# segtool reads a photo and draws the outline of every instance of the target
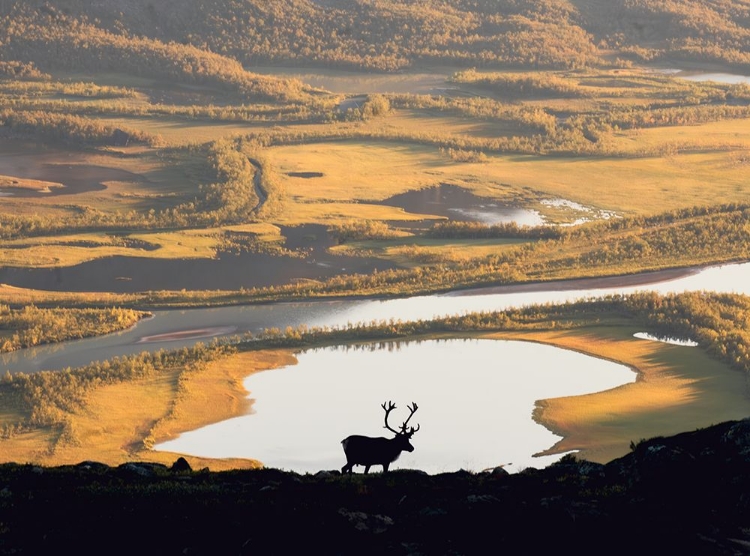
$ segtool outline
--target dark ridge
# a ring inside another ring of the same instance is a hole
[[[52,468],[14,464],[0,465],[0,554],[343,554],[487,554],[544,553],[569,548],[580,554],[686,553],[693,554],[747,554],[750,540],[750,420],[728,422],[672,437],[639,442],[627,456],[603,465],[568,457],[544,470],[528,469],[512,476],[500,468],[482,473],[457,472],[431,476],[417,471],[398,471],[382,474],[343,476],[336,470],[303,475],[271,469],[220,472],[194,471],[183,457],[170,468],[159,464],[130,463],[114,468],[95,462]]]

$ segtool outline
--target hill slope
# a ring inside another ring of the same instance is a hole
[[[229,59],[246,65],[275,63],[389,70],[436,63],[463,66],[500,66],[558,68],[602,64],[604,57],[660,62],[688,61],[718,63],[747,69],[750,62],[750,7],[742,0],[719,0],[697,3],[686,0],[659,2],[640,0],[620,4],[599,0],[523,0],[519,1],[453,0],[387,1],[283,0],[269,3],[259,0],[208,1],[136,0],[125,3],[111,1],[51,0],[38,7],[10,1],[0,2],[0,33],[4,59],[35,60],[44,68],[68,60],[67,64],[91,66],[93,53],[103,57],[113,43],[149,54],[148,59],[168,54],[189,60],[203,53],[203,64],[229,64]],[[61,49],[67,56],[55,57],[55,49],[41,49],[41,44]]]
[[[334,554],[484,554],[509,550],[538,553],[568,547],[580,554],[609,554],[677,552],[708,554],[742,554],[750,547],[747,492],[750,487],[750,420],[720,424],[703,430],[639,443],[629,455],[603,466],[568,458],[543,470],[530,469],[512,476],[501,470],[475,475],[464,472],[431,476],[411,471],[341,477],[336,471],[303,476],[271,469],[214,473],[180,470],[179,459],[172,470],[148,464],[126,464],[115,469],[89,461],[73,467],[47,468],[9,464],[0,466],[0,554],[71,552],[78,554],[258,554],[304,552]]]

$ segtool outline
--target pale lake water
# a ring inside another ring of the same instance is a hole
[[[713,81],[718,83],[737,84],[750,84],[750,76],[724,73],[706,73],[700,72],[696,73],[690,72],[678,72],[674,75],[683,79],[695,81]]]
[[[552,446],[559,438],[530,418],[537,399],[606,390],[635,380],[636,374],[627,367],[566,350],[527,342],[491,340],[435,340],[423,342],[391,343],[360,349],[330,348],[301,352],[297,365],[251,375],[244,384],[253,399],[252,413],[181,435],[178,439],[157,445],[159,450],[214,457],[257,458],[269,466],[303,473],[339,468],[346,462],[340,441],[348,435],[393,436],[383,428],[382,402],[392,400],[397,406],[388,423],[396,430],[409,414],[405,406],[413,401],[420,406],[408,425],[421,425],[411,441],[416,451],[403,454],[391,468],[415,468],[432,474],[462,469],[477,471],[502,465],[510,472],[550,464],[561,456],[536,457],[532,455]]]

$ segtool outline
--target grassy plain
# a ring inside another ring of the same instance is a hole
[[[319,221],[334,220],[340,216],[335,210],[327,210],[326,203],[354,201],[360,203],[358,217],[365,219],[396,218],[369,204],[404,192],[451,183],[481,196],[534,209],[545,215],[559,218],[543,200],[569,200],[589,208],[615,212],[619,215],[652,215],[656,210],[673,210],[687,207],[747,201],[750,166],[746,159],[750,143],[750,119],[728,122],[613,133],[610,141],[625,152],[643,149],[663,150],[672,144],[675,153],[664,156],[576,156],[488,155],[485,162],[455,162],[432,147],[397,143],[349,141],[305,144],[270,148],[266,155],[280,174],[291,201],[283,216],[285,223],[299,223],[314,218]],[[422,119],[400,117],[398,124],[422,130]],[[288,177],[289,172],[323,172],[323,177],[310,179]],[[676,144],[677,139],[693,147],[684,151]],[[581,215],[570,213],[562,221]]]
[[[501,253],[528,242],[527,240],[513,239],[501,239],[467,240],[453,239],[439,240],[427,238],[410,238],[405,239],[352,241],[331,248],[331,252],[344,254],[351,253],[370,253],[375,256],[398,262],[405,267],[412,265],[428,263],[432,261],[438,262],[458,263]]]
[[[27,238],[7,241],[0,246],[0,255],[7,266],[45,268],[74,265],[99,258],[118,256],[128,256],[144,258],[177,259],[214,258],[219,251],[227,246],[227,233],[242,234],[251,240],[273,245],[282,239],[278,227],[260,222],[245,225],[214,228],[134,233],[123,235],[97,232],[59,235],[31,239]]]
[[[359,94],[341,88],[341,76],[321,73],[319,82],[338,90],[330,94],[320,89],[306,101],[249,103],[222,89],[116,74],[56,74],[49,82],[4,80],[0,98],[24,110],[76,114],[101,130],[134,129],[160,139],[151,145],[90,146],[83,142],[41,150],[17,141],[3,140],[10,148],[0,164],[0,186],[16,181],[38,189],[45,180],[28,177],[28,167],[65,167],[105,169],[113,173],[94,190],[65,195],[3,198],[2,214],[69,221],[72,229],[46,236],[38,231],[30,241],[12,239],[0,252],[0,264],[7,266],[65,266],[97,258],[133,254],[164,258],[212,258],[221,245],[214,228],[203,232],[174,229],[145,238],[157,248],[143,253],[117,244],[91,230],[88,222],[76,231],[76,217],[98,212],[95,222],[130,223],[177,209],[185,213],[177,228],[191,227],[189,207],[204,210],[201,199],[217,182],[216,161],[207,160],[208,147],[218,140],[251,135],[265,175],[274,181],[274,211],[246,214],[245,222],[263,222],[269,225],[338,224],[353,220],[393,222],[423,220],[427,223],[444,219],[436,215],[406,212],[380,203],[391,196],[447,183],[501,203],[534,210],[553,223],[568,223],[606,213],[621,216],[646,215],[689,207],[746,202],[750,180],[750,119],[729,115],[697,116],[735,94],[741,104],[747,96],[743,89],[697,84],[636,69],[567,71],[563,72],[465,72],[448,83],[440,74],[413,73],[391,78],[394,93],[380,94],[390,85],[362,82]],[[422,247],[417,233],[411,250],[403,245],[392,259],[414,268],[435,258]],[[487,245],[463,246],[462,262],[487,257]],[[366,115],[368,103],[391,98],[391,107]],[[637,115],[640,123],[621,127],[606,120],[627,121]],[[577,135],[576,126],[596,137],[584,139]],[[314,177],[298,177],[305,172],[320,173]],[[207,205],[229,202],[218,197]]]
[[[294,363],[293,355],[284,351],[262,351],[237,354],[211,363],[199,372],[184,373],[179,369],[161,376],[99,387],[89,393],[81,407],[67,413],[68,430],[64,439],[57,429],[37,429],[27,432],[21,432],[0,440],[3,461],[30,462],[46,465],[74,464],[88,459],[115,465],[135,460],[172,464],[180,455],[151,449],[153,444],[176,437],[181,433],[246,413],[250,406],[242,380],[251,374]],[[208,467],[215,470],[258,467],[259,462],[241,459],[211,459],[185,455],[193,468]],[[2,396],[0,428],[23,421],[25,417],[12,396]]]

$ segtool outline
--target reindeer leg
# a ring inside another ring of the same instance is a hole
[[[350,474],[352,473],[352,469],[353,465],[348,463],[342,467],[341,472],[343,474],[349,473]]]
[[[367,474],[369,473],[370,465],[366,465],[365,468],[365,469],[364,473]]]
[[[390,463],[384,463],[383,466],[383,473],[388,472]]]

